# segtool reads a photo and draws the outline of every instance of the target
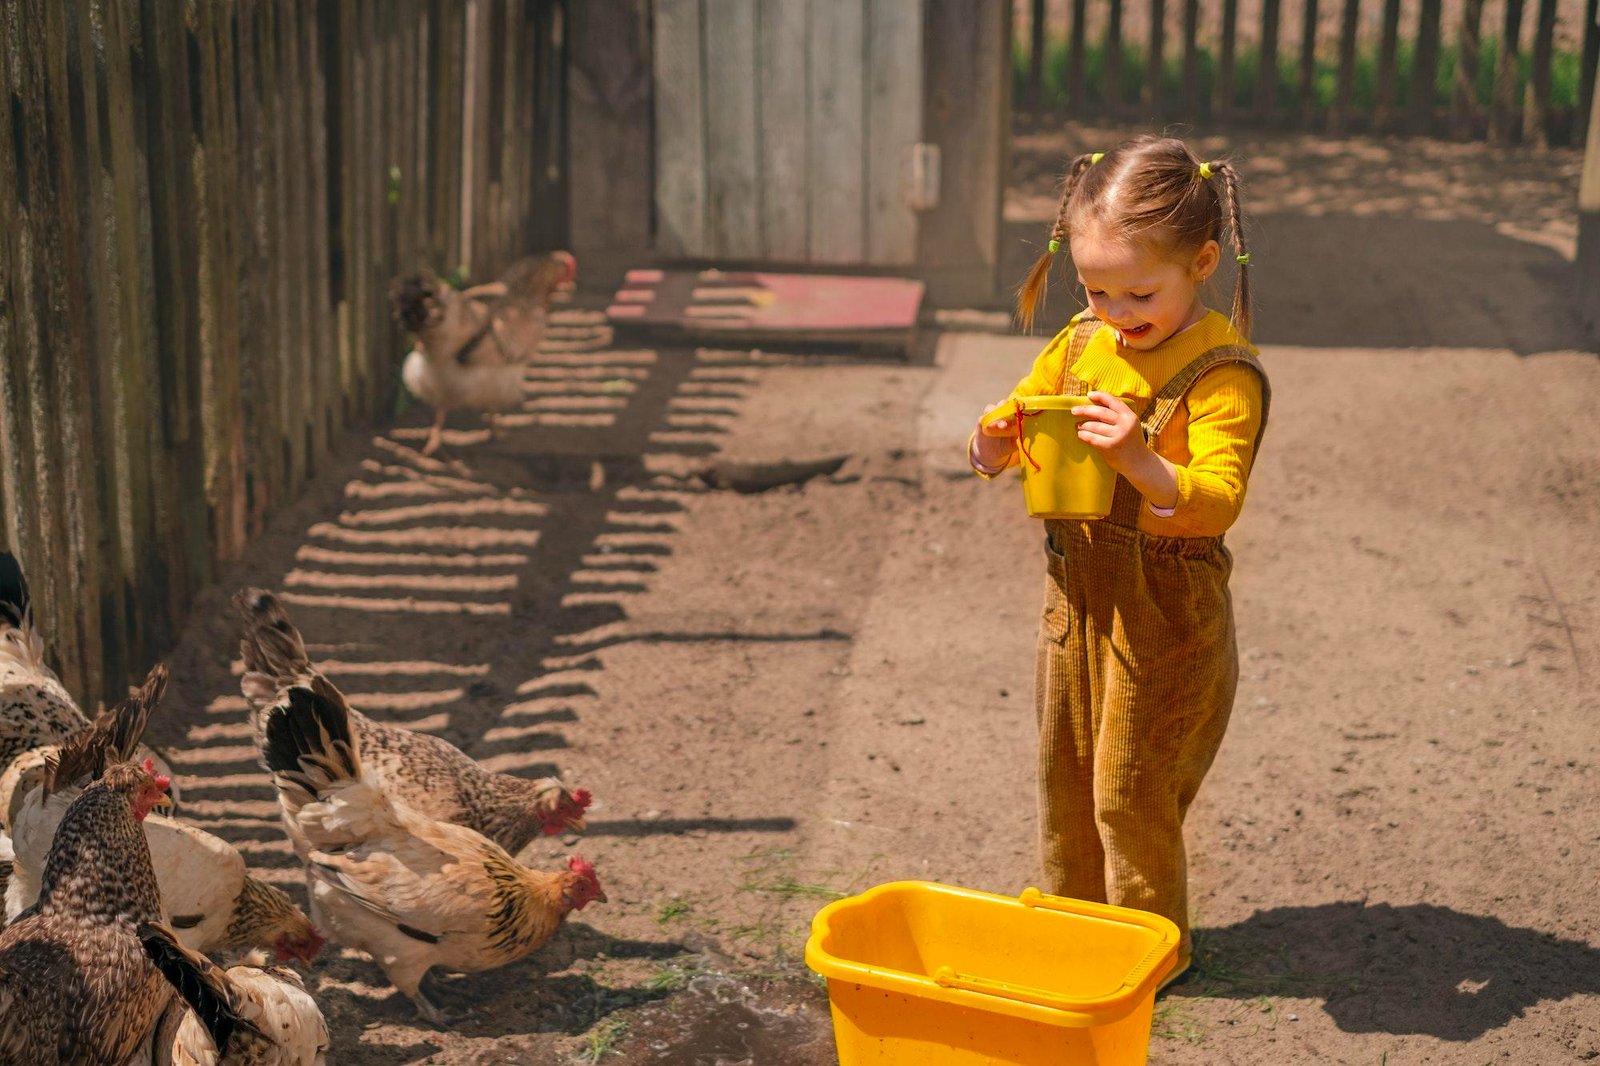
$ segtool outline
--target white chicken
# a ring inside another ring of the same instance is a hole
[[[495,413],[519,406],[523,398],[523,369],[537,352],[545,331],[552,294],[576,279],[576,259],[569,252],[557,251],[518,261],[496,282],[457,291],[428,272],[395,279],[390,292],[395,318],[417,338],[417,347],[409,353],[402,367],[402,380],[410,393],[434,407],[435,420],[422,452],[430,455],[440,446],[445,418],[450,410],[461,408],[484,411],[492,433]]]
[[[152,814],[142,821],[164,908],[186,946],[202,951],[239,950],[254,947],[270,948],[280,960],[312,961],[324,941],[307,917],[282,890],[249,875],[242,855],[228,842],[173,819]],[[47,856],[60,821],[81,787],[53,787],[51,769],[63,749],[52,746],[25,753],[13,767],[24,766],[23,772],[0,777],[1,814],[11,838],[13,860],[5,895],[5,915],[10,921],[35,902],[39,894]],[[136,749],[150,712],[165,691],[166,669],[158,664],[152,671],[136,701],[129,701],[74,735],[67,746],[82,746],[97,734],[109,734],[105,744],[113,760],[124,760]]]
[[[16,757],[43,744],[59,744],[90,722],[45,661],[45,647],[34,621],[28,584],[16,556],[0,550],[0,770],[10,767]],[[141,744],[136,759],[152,758],[158,772],[170,781],[173,776],[164,756]],[[171,788],[171,799],[178,800],[177,788]]]
[[[171,928],[148,922],[139,924],[138,933],[147,955],[178,992],[157,1024],[152,1057],[156,1066],[325,1066],[330,1034],[323,1014],[296,972],[252,959],[224,970],[184,946]]]

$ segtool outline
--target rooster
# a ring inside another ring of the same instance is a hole
[[[167,780],[147,760],[143,767],[119,762],[82,790],[67,809],[49,853],[39,900],[0,934],[0,1062],[12,1066],[121,1066],[146,1052],[153,1028],[171,997],[171,990],[142,948],[136,932],[137,923],[160,920],[160,905],[154,871],[139,823],[154,807],[167,802]],[[104,755],[103,744],[98,751],[79,745],[63,753],[51,777],[74,781],[94,772]]]
[[[453,288],[426,272],[394,279],[390,294],[395,319],[417,338],[417,346],[407,356],[402,368],[402,380],[412,394],[433,406],[436,418],[422,452],[429,456],[439,447],[447,412],[458,407],[483,410],[493,432],[494,413],[521,404],[523,368],[536,353],[545,331],[551,297],[558,288],[570,286],[576,277],[576,260],[569,252],[557,251],[516,262],[499,281],[462,290]]]
[[[433,820],[388,797],[366,779],[348,709],[338,691],[319,677],[288,687],[262,717],[261,754],[274,779],[288,834],[308,871],[314,914],[333,940],[370,953],[397,989],[412,1000],[422,1018],[435,1025],[446,1024],[442,1011],[422,992],[422,980],[432,967],[461,972],[479,972],[515,962],[543,945],[570,912],[606,898],[592,866],[575,855],[560,872],[544,873],[521,866],[503,849],[470,828]]]
[[[184,947],[172,929],[149,922],[140,924],[137,930],[145,951],[177,992],[160,1021],[154,1036],[154,1066],[324,1066],[330,1037],[323,1014],[295,971],[249,962],[223,970],[204,957]]]
[[[7,768],[18,755],[45,744],[58,744],[90,723],[46,662],[43,641],[34,623],[28,584],[16,556],[0,550],[0,769]],[[140,758],[152,758],[159,771],[170,780],[172,775],[164,757],[152,749],[141,747]]]
[[[198,951],[240,950],[258,946],[271,948],[281,962],[294,958],[309,964],[324,941],[307,917],[282,890],[248,875],[243,857],[234,846],[200,829],[154,814],[144,820],[143,827],[164,906],[185,944]],[[51,761],[76,748],[103,747],[113,761],[131,758],[152,710],[160,701],[168,677],[164,666],[156,665],[138,696],[78,732],[62,749],[45,748],[26,753],[13,766],[41,764],[15,779],[8,773],[0,782],[1,814],[11,835],[14,855],[5,898],[5,914],[14,918],[38,897],[47,853],[61,819],[80,789],[50,772]]]
[[[489,772],[444,739],[373,720],[352,709],[348,712],[360,744],[367,780],[394,799],[435,820],[464,824],[491,839],[514,856],[536,837],[586,828],[584,813],[591,801],[588,790],[567,791],[554,777],[532,780]],[[260,715],[274,703],[281,686],[323,677],[309,661],[303,640],[276,596],[262,589],[243,589],[233,600],[246,625],[241,649],[246,671],[240,687],[252,704],[259,745]]]

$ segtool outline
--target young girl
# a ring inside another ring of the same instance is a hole
[[[1182,932],[1178,962],[1164,984],[1184,974],[1192,960],[1182,823],[1220,744],[1235,696],[1237,657],[1228,580],[1233,561],[1221,536],[1238,516],[1267,415],[1269,387],[1249,340],[1248,254],[1244,248],[1237,174],[1228,162],[1201,162],[1178,140],[1141,136],[1107,153],[1080,156],[1071,164],[1049,244],[1019,295],[1020,319],[1031,326],[1055,252],[1067,245],[1089,305],[1042,352],[1012,395],[1087,395],[1078,436],[1101,453],[1118,475],[1111,514],[1101,521],[1046,521],[1047,591],[1037,653],[1036,702],[1040,736],[1040,822],[1045,891],[1152,911],[1173,920]],[[991,479],[1017,460],[1016,406],[1009,401],[986,412],[969,442],[969,461],[979,474]],[[1230,318],[1206,308],[1200,287],[1218,268],[1224,234],[1239,265]]]

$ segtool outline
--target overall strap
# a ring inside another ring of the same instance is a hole
[[[1201,377],[1216,367],[1233,363],[1242,363],[1253,369],[1261,381],[1262,395],[1262,417],[1252,449],[1252,464],[1265,431],[1270,407],[1270,384],[1266,373],[1255,354],[1244,345],[1222,345],[1207,350],[1175,374],[1154,396],[1142,420],[1148,440],[1153,440],[1168,423],[1189,390]]]
[[[1262,417],[1252,449],[1252,466],[1265,430],[1270,403],[1270,386],[1264,369],[1252,351],[1243,345],[1221,345],[1205,351],[1176,373],[1155,393],[1141,420],[1148,441],[1153,441],[1170,420],[1189,390],[1203,375],[1219,366],[1235,363],[1242,363],[1252,368],[1260,378],[1262,389]],[[1140,493],[1124,478],[1119,475],[1115,487],[1112,512],[1107,518],[1115,524],[1136,528],[1143,499]]]
[[[1089,343],[1106,326],[1096,318],[1087,314],[1073,323],[1066,351],[1056,383],[1055,395],[1085,395],[1089,390],[1089,385],[1071,372],[1081,359]]]

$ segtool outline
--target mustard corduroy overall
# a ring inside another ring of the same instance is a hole
[[[1217,751],[1230,715],[1239,670],[1228,581],[1233,560],[1221,537],[1157,537],[1137,529],[1142,497],[1125,478],[1117,477],[1111,515],[1098,521],[1047,521],[1048,582],[1037,657],[1036,696],[1040,743],[1040,816],[1042,863],[1047,892],[1151,911],[1175,921],[1182,932],[1180,967],[1190,955],[1183,820]],[[1157,391],[1140,419],[1152,441],[1202,374],[1225,363],[1245,362],[1261,374],[1264,432],[1269,395],[1265,374],[1250,349],[1229,345],[1206,350]],[[1082,395],[1093,387],[1070,374],[1094,330],[1074,330],[1060,392]]]

